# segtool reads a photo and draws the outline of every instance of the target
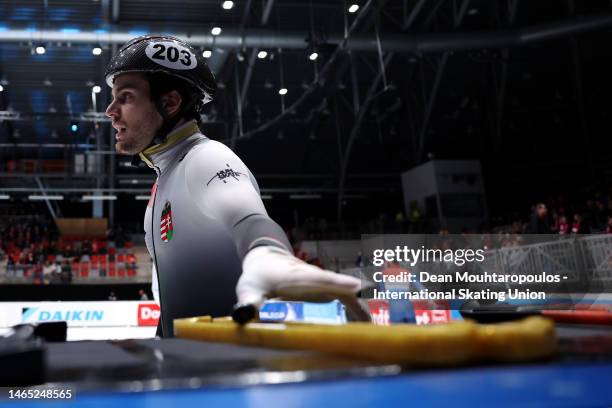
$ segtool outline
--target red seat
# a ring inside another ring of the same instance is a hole
[[[124,278],[126,275],[126,270],[123,268],[121,268],[120,270],[119,268],[118,275],[120,278]]]
[[[82,264],[81,262],[81,277],[83,277],[85,278],[89,276],[89,268],[90,268],[88,263],[83,262]]]
[[[109,276],[114,277],[116,276],[116,264],[114,262],[110,262],[112,263],[109,263]]]

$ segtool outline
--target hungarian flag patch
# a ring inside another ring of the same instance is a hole
[[[172,218],[171,205],[169,201],[167,201],[164,206],[161,216],[160,224],[160,228],[161,238],[163,242],[168,242],[172,239],[173,235],[173,223]]]

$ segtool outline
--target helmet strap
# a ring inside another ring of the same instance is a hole
[[[170,118],[165,111],[161,103],[160,98],[153,102],[157,110],[162,117],[163,121],[162,125],[159,130],[158,130],[149,147],[152,145],[156,145],[164,142],[169,134],[174,128],[179,121],[183,118],[184,114],[190,110],[197,102],[197,98],[193,98],[190,102],[182,106],[179,110],[174,116]]]

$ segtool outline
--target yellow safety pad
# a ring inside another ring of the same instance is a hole
[[[322,325],[302,323],[249,323],[241,326],[228,319],[212,319],[208,316],[194,318],[178,319],[174,321],[174,332],[177,337],[206,341],[295,350],[311,350],[333,355],[386,363],[394,363],[424,366],[456,365],[479,361],[516,362],[530,361],[549,357],[554,353],[556,346],[554,323],[546,318],[535,316],[512,322],[482,325],[467,321],[427,326],[404,324],[380,326],[369,323],[354,322],[343,325]]]

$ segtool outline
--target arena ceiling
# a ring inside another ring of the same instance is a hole
[[[477,159],[483,162],[488,191],[503,191],[503,184],[531,178],[534,189],[544,181],[537,175],[573,170],[572,178],[610,174],[609,110],[612,106],[611,79],[612,4],[608,1],[431,0],[293,1],[279,0],[235,1],[231,9],[223,9],[221,0],[158,1],[154,0],[0,0],[0,142],[3,167],[0,177],[0,193],[16,197],[38,191],[76,196],[91,192],[127,196],[147,194],[154,178],[150,170],[130,168],[128,158],[112,154],[113,131],[102,113],[111,97],[103,81],[104,67],[115,50],[129,38],[145,33],[174,34],[211,53],[208,61],[219,82],[218,97],[203,116],[205,134],[234,148],[255,174],[274,211],[282,212],[290,195],[310,194],[320,199],[305,206],[342,217],[357,216],[366,209],[402,209],[399,173],[430,159]],[[95,172],[74,175],[72,171],[75,154],[99,159]],[[65,160],[69,165],[63,170],[40,168],[41,160]],[[35,168],[6,167],[30,159],[39,160]],[[214,26],[223,29],[219,35],[210,34]],[[353,3],[359,6],[355,13],[347,12]],[[315,61],[308,59],[314,50],[319,54]],[[44,55],[35,51],[44,46]]]

